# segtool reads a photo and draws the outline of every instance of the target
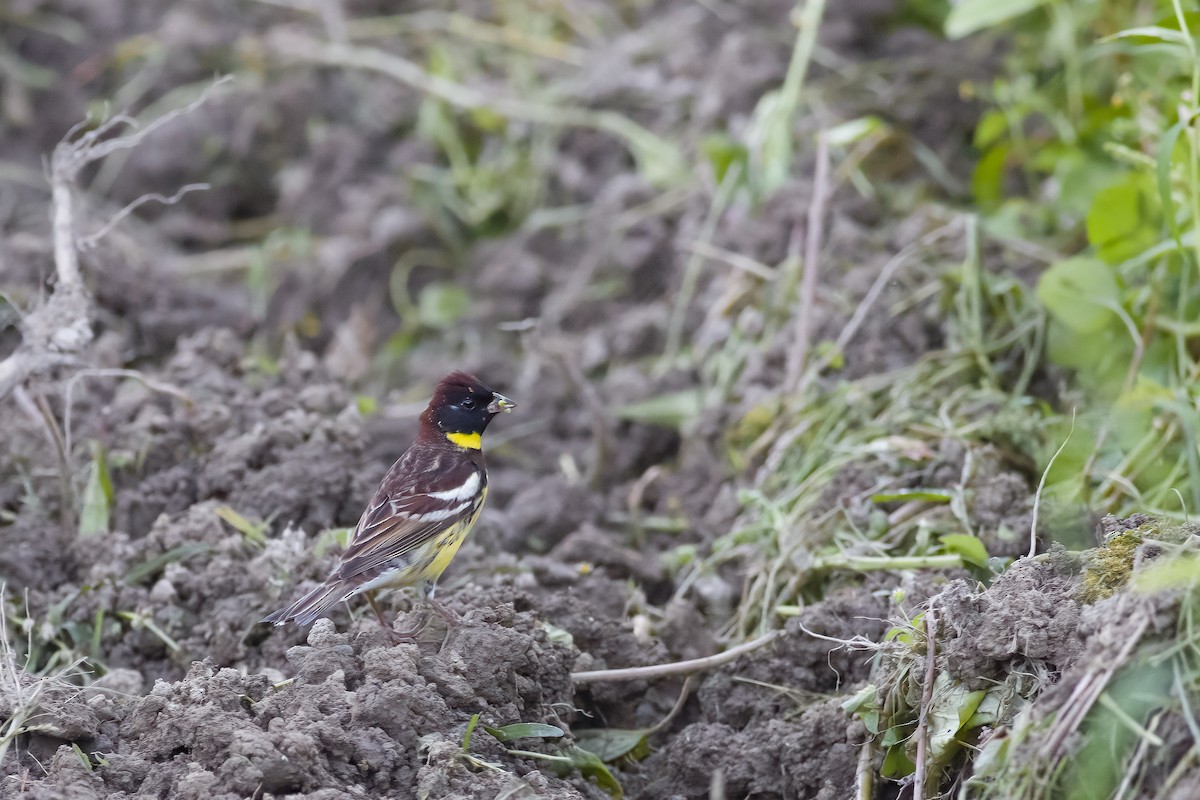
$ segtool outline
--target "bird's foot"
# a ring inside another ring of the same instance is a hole
[[[458,627],[461,623],[461,617],[455,612],[438,601],[433,599],[429,599],[428,604],[444,620],[449,627]]]
[[[394,644],[414,643],[418,641],[418,635],[426,628],[428,621],[428,613],[424,612],[419,615],[415,622],[410,625],[398,629],[392,628],[387,629],[388,634]]]

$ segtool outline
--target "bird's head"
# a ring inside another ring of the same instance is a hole
[[[422,415],[422,423],[430,431],[465,449],[481,449],[481,436],[492,418],[502,412],[510,411],[517,406],[513,401],[493,390],[473,375],[459,370],[449,374],[439,381],[429,405]]]

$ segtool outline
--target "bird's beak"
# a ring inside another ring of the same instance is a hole
[[[493,393],[493,401],[487,406],[487,411],[493,414],[497,414],[501,412],[509,412],[518,405],[508,398],[498,393]]]

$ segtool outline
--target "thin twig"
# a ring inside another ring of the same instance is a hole
[[[65,449],[68,454],[72,452],[72,427],[73,397],[75,389],[83,378],[100,377],[130,378],[138,381],[152,391],[173,396],[191,406],[192,400],[188,394],[174,385],[153,379],[136,370],[113,368],[108,369],[84,369],[74,374],[67,382],[65,389],[64,412],[64,426]]]
[[[936,675],[936,618],[934,609],[930,608],[924,617],[924,623],[927,645],[925,677],[917,729],[915,734],[917,746],[915,763],[913,800],[924,800],[926,796],[925,790],[927,763],[928,733],[928,713],[932,700],[933,687]]]
[[[821,362],[818,369],[823,369],[842,353],[861,327],[882,292],[891,282],[895,272],[917,253],[955,231],[960,226],[957,219],[932,231],[901,250],[887,262],[844,328],[830,352]]]
[[[801,290],[792,347],[788,355],[787,376],[788,393],[793,395],[801,390],[811,345],[813,309],[819,272],[819,261],[827,215],[827,207],[830,194],[830,159],[827,139],[823,130],[818,136],[813,194],[808,210]]]
[[[774,282],[778,276],[775,271],[750,257],[713,245],[706,241],[698,241],[682,246],[691,252],[700,256],[724,263],[729,266],[755,276],[767,282]]]
[[[784,635],[784,630],[775,630],[748,642],[718,654],[706,657],[664,664],[625,668],[577,672],[571,675],[572,682],[577,685],[602,682],[641,680],[684,674],[715,668],[734,661],[741,656],[766,646]]]
[[[93,247],[103,238],[107,235],[126,217],[138,208],[148,202],[156,202],[168,206],[177,204],[189,192],[207,190],[211,188],[210,184],[204,183],[183,185],[175,194],[168,197],[158,193],[150,193],[142,195],[125,206],[97,231],[79,239],[79,247],[85,249]]]
[[[662,364],[664,368],[670,368],[682,346],[685,317],[698,288],[701,269],[705,261],[702,251],[693,246],[691,255],[685,264],[679,288],[673,301],[668,323]],[[725,174],[715,191],[697,239],[697,244],[709,244],[714,236],[719,222],[732,200],[741,178],[741,166],[735,163]]]

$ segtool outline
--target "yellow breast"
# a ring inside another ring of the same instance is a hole
[[[434,537],[422,547],[422,554],[413,561],[417,565],[428,564],[414,573],[409,580],[412,584],[422,580],[435,579],[448,567],[475,524],[481,512],[487,493],[486,487],[473,514]]]

